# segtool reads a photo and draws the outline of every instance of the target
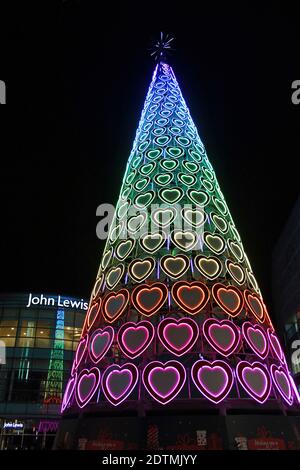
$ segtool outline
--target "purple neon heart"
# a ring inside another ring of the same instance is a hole
[[[271,388],[271,383],[270,376],[265,366],[258,362],[253,362],[252,364],[246,361],[240,361],[237,366],[236,370],[238,379],[242,386],[249,395],[253,398],[260,403],[264,403],[269,396]]]
[[[271,368],[271,374],[273,382],[278,391],[284,400],[290,405],[291,405],[293,401],[292,390],[291,384],[288,376],[287,373],[282,366],[278,366],[272,363]]]
[[[96,329],[90,338],[89,347],[89,354],[92,361],[96,364],[99,362],[109,349],[112,343],[114,335],[114,329],[110,326],[106,327],[102,329]]]
[[[196,322],[190,318],[185,318],[177,319],[171,318],[167,318],[162,320],[158,326],[157,331],[158,336],[162,344],[172,353],[178,356],[180,356],[188,351],[192,348],[196,341],[198,337],[198,327]]]
[[[284,356],[281,346],[277,337],[274,332],[273,333],[271,329],[268,329],[268,335],[271,346],[277,357],[282,363],[285,363]]]
[[[106,397],[114,406],[118,405],[124,401],[128,397],[135,387],[137,383],[138,379],[138,370],[136,366],[132,363],[128,363],[121,366],[115,364],[106,369],[103,375],[102,382],[102,386],[103,392]]]
[[[142,326],[139,326],[135,327],[130,327],[124,332],[123,337],[123,343],[128,351],[132,354],[134,355],[138,351],[142,349],[145,344],[146,344],[149,337],[149,333],[146,327]]]
[[[85,369],[81,371],[78,377],[76,388],[76,398],[77,402],[80,407],[84,407],[91,399],[96,391],[99,385],[100,381],[100,373],[99,369],[95,367],[89,370]]]
[[[75,375],[74,377],[70,378],[65,389],[61,407],[61,413],[63,413],[70,401],[72,395],[74,391],[76,384],[77,376]]]
[[[212,319],[210,318],[205,321],[203,325],[203,332],[204,336],[209,344],[218,352],[224,356],[229,356],[235,351],[238,346],[240,342],[240,331],[238,327],[233,322],[226,319],[221,321],[216,319]]]
[[[166,404],[176,397],[184,385],[186,378],[186,373],[183,365],[176,361],[169,361],[164,364],[158,361],[154,361],[146,366],[143,372],[143,383],[148,392],[154,399],[162,404]]]
[[[218,403],[225,399],[229,393],[233,385],[233,375],[231,367],[225,361],[218,360],[210,362],[205,360],[200,360],[195,362],[191,371],[191,375],[194,383],[200,392],[207,398],[214,403]]]
[[[74,368],[77,368],[81,362],[85,353],[88,341],[88,337],[87,335],[83,338],[82,338],[78,344],[75,355],[74,366]]]
[[[243,322],[242,329],[243,335],[246,341],[251,348],[259,357],[263,359],[267,356],[268,350],[268,343],[266,335],[263,329],[259,325],[248,322]]]
[[[143,320],[137,323],[130,322],[123,324],[120,328],[118,332],[118,341],[120,348],[124,354],[132,359],[137,357],[148,348],[154,337],[155,331],[154,327],[150,321]]]

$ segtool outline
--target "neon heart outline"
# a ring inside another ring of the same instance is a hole
[[[77,381],[77,374],[76,374],[68,380],[64,393],[62,401],[61,406],[60,412],[63,413],[69,404],[75,389]],[[71,386],[71,392],[69,392],[69,390],[71,382],[73,382]]]
[[[247,361],[240,361],[237,365],[236,370],[236,374],[241,385],[246,392],[256,401],[262,405],[268,398],[270,394],[271,388],[271,378],[269,373],[266,367],[261,363],[257,361],[251,363]],[[255,369],[259,369],[264,376],[265,382],[265,388],[264,392],[260,395],[255,392],[247,383],[244,378],[245,369],[249,369],[253,371]]]
[[[88,332],[94,324],[99,314],[101,307],[102,302],[101,298],[98,298],[97,301],[92,303],[89,308],[86,317],[86,321],[84,327],[84,332]],[[96,313],[91,323],[89,322],[91,314],[95,309],[96,311]]]
[[[216,233],[206,232],[208,231],[202,233],[204,234],[202,235],[204,243],[205,243],[209,250],[211,250],[214,254],[219,255],[223,253],[225,251],[226,245],[225,241],[222,236]],[[209,237],[213,239],[217,239],[222,242],[222,247],[218,250],[216,250],[214,246],[208,241],[207,240]]]
[[[265,310],[264,305],[262,300],[258,294],[254,292],[252,292],[246,289],[244,292],[244,297],[248,308],[255,318],[261,323],[263,323],[265,315]],[[259,304],[261,307],[263,313],[261,317],[258,315],[254,309],[254,308],[250,302],[249,297],[251,297],[255,299]]]
[[[163,306],[167,299],[168,295],[168,290],[165,284],[160,282],[156,282],[151,284],[141,284],[134,288],[131,295],[131,299],[134,306],[136,310],[137,310],[142,314],[148,317],[152,316],[154,314]],[[159,289],[161,296],[155,307],[149,310],[145,309],[140,303],[139,298],[141,291],[150,291],[154,289]]]
[[[145,223],[147,219],[147,214],[144,212],[142,212],[135,216],[130,217],[127,222],[127,230],[132,234],[134,234],[138,232]],[[131,221],[137,219],[139,219],[142,218],[142,221],[139,223],[138,224],[134,230],[130,228],[130,223]]]
[[[162,227],[164,228],[168,226],[173,222],[177,215],[177,212],[175,208],[171,207],[165,209],[159,208],[153,211],[151,216],[152,220],[157,226]],[[167,222],[166,220],[164,223],[159,222],[156,217],[158,213],[168,213],[170,212],[173,214],[172,215]]]
[[[100,370],[96,367],[92,367],[91,369],[83,369],[78,376],[76,385],[75,394],[75,398],[78,405],[81,408],[85,407],[90,401],[93,397],[97,390],[99,386],[101,378]],[[81,396],[80,397],[80,392],[79,388],[81,384],[81,382],[84,378],[86,376],[90,376],[92,373],[95,377],[95,382],[91,390],[88,394],[83,400]]]
[[[208,204],[210,200],[210,196],[205,192],[202,190],[197,190],[193,188],[189,188],[187,191],[187,195],[190,200],[193,204],[199,205],[200,207],[204,207]],[[200,194],[205,196],[205,198],[204,202],[199,202],[199,200],[197,201],[196,197],[192,195],[194,194],[197,196],[201,195]]]
[[[191,173],[193,174],[198,172],[200,168],[199,164],[195,162],[191,162],[187,160],[183,160],[182,163],[185,169]],[[191,168],[187,165],[191,163],[195,165],[196,165],[195,170],[191,170]]]
[[[129,293],[127,289],[123,288],[116,292],[110,292],[104,297],[102,305],[102,314],[104,318],[108,323],[112,323],[116,321],[124,311],[129,301]],[[114,297],[116,298],[120,295],[122,295],[124,300],[123,304],[121,307],[113,317],[110,317],[107,311],[107,303],[111,301],[109,300]]]
[[[168,204],[175,204],[179,202],[182,198],[184,194],[184,191],[179,187],[173,187],[173,186],[170,188],[163,188],[158,191],[159,198],[165,203]],[[177,191],[178,196],[176,197],[174,201],[173,200],[171,201],[166,197],[163,194],[167,192],[172,192],[172,190],[175,194]]]
[[[150,182],[150,178],[146,175],[143,175],[143,177],[136,181],[133,186],[135,191],[139,192],[144,190],[149,183]],[[145,183],[139,188],[138,185],[139,183],[140,185],[142,181],[143,182]]]
[[[171,255],[167,255],[163,256],[160,260],[160,265],[165,274],[170,277],[174,279],[177,279],[184,275],[188,269],[190,265],[190,261],[188,257],[184,255],[179,254],[174,256]],[[176,259],[181,260],[183,263],[183,267],[177,274],[172,272],[169,268],[168,270],[167,265],[168,261],[172,262],[172,261],[176,262]]]
[[[88,334],[85,335],[85,336],[81,338],[77,346],[73,362],[72,373],[73,376],[74,372],[75,371],[76,371],[82,360],[86,352],[89,339]],[[77,357],[79,352],[80,347],[82,343],[84,343],[84,347],[79,358]]]
[[[113,254],[113,248],[110,248],[103,254],[101,262],[101,266],[104,271],[107,267],[110,261]]]
[[[226,216],[228,212],[228,209],[226,203],[220,199],[214,196],[212,196],[213,202],[218,212],[219,212],[224,216]],[[222,209],[220,207],[221,205]]]
[[[179,181],[183,184],[189,187],[194,185],[196,182],[197,181],[195,176],[193,174],[179,173],[178,176]],[[188,177],[191,178],[192,182],[191,183],[187,183],[184,179]]]
[[[262,327],[258,324],[254,324],[250,322],[247,321],[242,324],[242,330],[243,336],[247,343],[255,354],[259,356],[261,359],[265,359],[267,355],[269,350],[269,346],[268,339],[265,332]],[[259,331],[264,340],[265,344],[264,351],[260,352],[253,343],[247,331],[251,329],[255,331]]]
[[[168,184],[173,180],[174,176],[173,174],[169,173],[159,173],[154,176],[154,180],[157,185],[162,186],[162,187],[167,185]],[[163,177],[162,176],[168,177],[168,181],[167,181],[163,183],[159,181],[159,177]]]
[[[226,262],[226,268],[231,277],[234,281],[240,285],[242,285],[244,284],[246,279],[246,275],[244,269],[237,263],[230,261],[232,260],[227,259]],[[242,274],[242,278],[241,280],[236,277],[231,268],[232,265],[233,267],[234,268],[240,270],[240,271]]]
[[[225,218],[213,212],[211,212],[210,215],[211,219],[213,222],[217,230],[219,230],[221,233],[226,234],[228,231],[229,227],[228,223]],[[224,223],[225,225],[225,229],[222,229],[220,225],[216,222],[215,221],[216,217],[217,219],[221,219]]]
[[[116,266],[112,267],[107,271],[106,276],[106,284],[108,289],[113,289],[119,282],[124,274],[125,268],[124,264],[121,263]],[[118,271],[119,271],[119,274],[116,279],[112,284],[109,282],[109,278],[112,273]]]
[[[271,375],[273,383],[283,399],[288,405],[292,405],[293,401],[292,385],[291,385],[289,376],[287,372],[282,366],[282,365],[277,366],[276,364],[272,364],[270,368]],[[277,372],[284,375],[288,385],[289,391],[289,397],[285,394],[277,380],[276,376],[276,372]]]
[[[104,278],[104,275],[102,274],[97,278],[92,291],[92,300],[94,300],[97,296],[99,292],[100,288],[101,289]]]
[[[124,225],[123,221],[121,221],[116,227],[112,228],[109,235],[109,239],[111,243],[114,243],[117,239],[119,237]],[[107,265],[106,266],[107,268]]]
[[[134,206],[139,209],[141,210],[146,208],[151,204],[154,199],[156,194],[155,191],[149,190],[149,191],[137,195],[134,199]],[[137,202],[137,200],[147,196],[149,195],[150,196],[148,201],[144,204],[141,204]]]
[[[114,337],[114,329],[110,326],[105,326],[107,327],[95,329],[92,334],[89,341],[88,350],[89,356],[91,360],[94,364],[98,364],[100,361],[105,355],[110,348],[112,344]],[[109,336],[109,338],[107,344],[101,354],[98,356],[94,353],[93,348],[93,344],[97,336],[106,334],[106,332]]]
[[[135,240],[130,238],[126,239],[128,240],[124,240],[120,242],[116,248],[115,253],[117,258],[121,261],[122,261],[127,258],[132,251],[135,245]],[[124,245],[128,243],[132,244],[128,251],[125,254],[125,256],[121,257],[118,251],[121,245]]]
[[[131,359],[134,359],[139,356],[149,347],[152,342],[154,338],[155,333],[155,329],[152,323],[146,320],[143,320],[136,323],[132,322],[128,322],[123,324],[120,328],[117,335],[118,343],[121,350],[123,354]],[[129,349],[126,345],[124,340],[124,336],[129,329],[137,329],[141,327],[145,328],[148,333],[148,336],[142,346],[134,352],[129,350]]]
[[[165,348],[170,352],[175,355],[179,357],[191,350],[195,344],[199,336],[199,331],[197,323],[191,318],[186,317],[178,319],[168,317],[162,320],[159,324],[157,328],[157,334],[160,341]],[[191,337],[185,345],[185,346],[178,349],[176,346],[172,346],[169,339],[166,336],[165,330],[173,324],[178,327],[182,324],[186,325],[190,328],[192,333]]]
[[[209,280],[213,280],[217,278],[221,274],[223,267],[222,263],[221,262],[218,258],[213,256],[197,255],[194,259],[195,265],[200,273],[204,276]],[[217,271],[213,275],[209,275],[201,266],[201,261],[203,260],[207,262],[214,261],[218,267]]]
[[[230,356],[234,352],[235,352],[238,347],[240,343],[241,337],[240,328],[231,321],[226,319],[220,320],[214,319],[209,317],[203,324],[203,334],[206,340],[213,349],[217,352],[226,357]],[[210,330],[215,326],[221,328],[224,326],[231,330],[234,337],[229,347],[225,349],[221,345],[217,344]]]
[[[181,211],[181,215],[184,220],[191,226],[198,228],[204,225],[207,219],[207,214],[201,209],[205,206],[200,205],[202,206],[198,205],[199,208],[191,209],[193,208],[183,208]],[[203,220],[195,222],[194,222],[187,217],[186,213],[192,213],[192,214],[196,213],[200,214],[203,218]]]
[[[198,281],[194,281],[190,282],[186,281],[177,281],[172,287],[171,293],[174,300],[180,308],[181,308],[186,312],[190,314],[194,315],[204,309],[209,300],[210,296],[210,291],[206,285]],[[203,296],[200,302],[196,307],[191,308],[184,303],[178,296],[178,291],[182,291],[183,288],[193,289],[194,287],[198,288]]]
[[[194,248],[198,241],[198,237],[197,233],[192,230],[183,230],[177,229],[179,230],[173,230],[171,233],[171,240],[175,246],[184,251],[189,251]],[[179,234],[179,233],[183,235],[188,234],[192,234],[192,236],[193,240],[185,247],[183,244],[179,243],[177,239],[176,240],[176,235]]]
[[[225,285],[221,283],[217,283],[213,285],[212,290],[212,294],[214,299],[221,309],[225,311],[226,313],[232,317],[235,317],[239,315],[243,308],[244,303],[244,299],[242,294],[238,288],[234,286],[230,285]],[[230,291],[231,290],[235,292],[239,300],[239,304],[238,307],[233,310],[232,310],[224,304],[222,300],[218,298],[218,293],[221,289],[226,291]]]
[[[273,332],[271,328],[268,328],[267,330],[268,340],[269,338],[269,343],[271,346],[272,351],[274,352],[276,356],[282,364],[285,364],[285,357],[283,351],[283,350],[277,336],[274,331]],[[278,348],[278,351],[276,348],[273,341],[274,341]]]
[[[139,375],[137,367],[131,363],[126,363],[122,365],[114,364],[108,367],[103,374],[102,379],[102,390],[106,398],[113,406],[117,406],[121,404],[133,391],[137,384]],[[123,393],[118,397],[114,397],[109,387],[108,383],[109,379],[112,374],[121,374],[128,371],[130,375],[130,381],[131,381]]]
[[[142,165],[139,169],[139,173],[144,176],[146,176],[150,174],[155,168],[156,167],[156,163],[155,161],[151,161],[146,164]],[[145,167],[149,167],[147,166],[151,166],[151,168],[149,172],[144,173],[143,170]]]
[[[165,363],[158,361],[153,361],[147,364],[142,373],[142,381],[145,388],[152,398],[163,405],[167,404],[175,398],[179,394],[183,387],[186,381],[186,371],[183,365],[179,362],[175,360],[170,360]],[[151,385],[150,380],[152,379],[153,371],[158,370],[165,370],[170,368],[176,371],[178,381],[170,392],[164,396],[159,393],[157,389]],[[152,372],[152,374],[149,381],[149,377]]]
[[[147,252],[147,253],[152,254],[159,250],[165,242],[166,240],[166,236],[165,232],[153,232],[155,233],[150,233],[146,234],[139,239],[139,243],[142,249]],[[154,238],[159,235],[160,241],[156,247],[154,249],[150,250],[145,244],[144,238]]]
[[[224,361],[220,360],[211,361],[203,360],[199,360],[194,363],[191,370],[191,377],[197,389],[209,400],[215,404],[219,403],[225,399],[231,391],[233,384],[234,380],[233,376],[233,372],[229,364]],[[199,374],[204,368],[212,370],[216,368],[223,371],[227,378],[227,383],[224,384],[220,392],[217,394],[209,392],[208,388],[204,384],[199,376]]]
[[[227,239],[227,244],[231,252],[235,258],[236,259],[240,262],[242,262],[245,256],[245,254],[243,249],[244,248],[239,245],[241,244],[231,239]],[[236,247],[240,250],[241,254],[241,256],[238,256],[234,250]],[[233,246],[234,248],[231,247]]]
[[[156,264],[156,260],[151,257],[147,257],[142,259],[141,258],[137,258],[131,261],[128,266],[128,272],[131,278],[136,282],[141,282],[147,278],[149,276],[150,276],[154,269]],[[143,263],[147,263],[149,264],[149,268],[145,274],[140,278],[134,274],[134,267],[138,264],[145,264]]]
[[[179,163],[179,161],[171,158],[167,158],[169,159],[164,159],[160,161],[160,166],[164,169],[168,171],[172,171],[176,169],[178,167]],[[166,165],[165,167],[166,163],[167,162],[171,162],[169,161],[175,162],[175,164],[173,168],[168,168]]]

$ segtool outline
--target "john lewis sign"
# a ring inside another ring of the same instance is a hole
[[[44,306],[76,309],[87,310],[89,304],[82,299],[78,300],[60,296],[61,295],[55,296],[51,296],[42,294],[38,295],[33,295],[35,294],[30,293],[28,299],[27,305],[26,306],[27,308],[37,306]]]

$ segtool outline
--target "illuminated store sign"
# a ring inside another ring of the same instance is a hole
[[[3,425],[3,429],[21,430],[25,429],[24,428],[24,424],[25,423],[16,421],[14,422],[7,422],[5,421]]]
[[[27,308],[38,305],[44,306],[48,306],[78,309],[84,310],[88,310],[88,303],[83,300],[76,300],[60,296],[61,295],[55,296],[50,296],[41,294],[35,297],[31,292],[28,298],[28,302],[26,306]]]

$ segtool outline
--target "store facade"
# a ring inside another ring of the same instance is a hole
[[[58,425],[63,390],[71,368],[73,356],[81,334],[82,327],[88,304],[84,299],[78,299],[60,295],[28,293],[29,294],[0,294],[0,449],[32,449],[51,448]]]

